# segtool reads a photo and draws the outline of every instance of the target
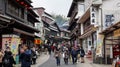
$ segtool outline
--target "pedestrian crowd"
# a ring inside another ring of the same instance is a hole
[[[54,56],[56,60],[56,65],[59,66],[60,66],[60,61],[63,56],[64,62],[67,66],[68,64],[69,63],[67,62],[72,61],[73,64],[75,64],[80,61],[82,63],[84,63],[84,60],[85,52],[82,46],[76,46],[78,47],[74,46],[71,46],[67,44],[68,45],[63,45],[57,46],[54,52]]]
[[[63,57],[65,64],[68,65],[70,60],[73,64],[75,64],[79,61],[81,61],[81,63],[84,63],[84,59],[85,53],[83,48],[81,47],[83,46],[71,46],[68,44],[65,45],[61,44],[63,45],[59,45],[55,43],[52,44],[48,43],[43,45],[42,45],[38,47],[36,46],[30,47],[30,46],[25,44],[23,45],[20,44],[18,47],[18,50],[19,62],[21,65],[21,67],[31,67],[32,64],[36,64],[36,60],[38,56],[39,52],[40,51],[44,52],[46,54],[52,55],[51,54],[52,51],[54,54],[54,56],[56,60],[56,65],[59,66],[60,66],[61,58]],[[15,55],[12,53],[10,47],[7,47],[5,51],[1,50],[0,51],[0,67],[14,67],[15,64],[16,66],[16,62],[14,58]]]
[[[25,45],[19,45],[18,50],[18,54],[17,54],[19,57],[19,62],[21,65],[21,67],[31,67],[32,64],[36,64],[36,60],[38,55],[38,52],[35,46],[31,47],[27,46],[29,45],[23,44]],[[6,49],[4,50],[1,49],[0,52],[0,67],[14,67],[16,64],[15,56],[17,56],[11,52],[11,48],[10,47],[6,47]]]
[[[59,66],[60,66],[61,57],[62,58],[63,58],[66,65],[68,65],[68,62],[71,61],[72,61],[73,64],[75,64],[80,61],[82,63],[84,63],[84,58],[85,54],[84,50],[82,46],[72,46],[68,44],[64,45],[65,44],[52,43],[54,44],[47,43],[41,46],[41,50],[46,54],[52,55],[51,54],[52,51],[54,54],[54,56],[56,60],[56,65]]]

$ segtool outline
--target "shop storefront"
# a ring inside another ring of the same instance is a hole
[[[113,31],[106,35],[105,39],[104,43],[105,41],[105,57],[106,59],[105,60],[107,64],[111,64],[113,61],[113,60],[117,58],[117,56],[120,56],[120,29],[117,29]]]
[[[10,47],[13,54],[16,54],[14,55],[18,54],[18,46],[20,43],[20,39],[21,41],[20,37],[14,34],[5,34],[3,35],[2,36],[2,49],[5,50],[6,50],[7,47]]]
[[[29,45],[27,46],[32,47],[34,44],[34,36],[35,38],[34,32],[36,32],[36,28],[34,31],[34,28],[26,27],[28,26],[22,26],[21,28],[21,26],[22,25],[19,24],[15,25],[16,26],[18,27],[19,28],[11,27],[4,28],[4,30],[2,30],[1,35],[1,41],[2,45],[1,46],[3,50],[6,50],[6,47],[10,47],[11,50],[14,55],[14,57],[16,61],[17,64],[19,60],[18,57],[18,49],[20,45]],[[17,26],[17,25],[20,25],[20,26]]]
[[[93,56],[94,58],[93,53],[95,53],[96,43],[97,37],[97,33],[96,32],[97,28],[95,28],[95,27],[91,25],[89,28],[88,30],[87,28],[88,31],[84,33],[79,37],[82,41],[82,45],[86,53],[86,57],[90,60],[93,61]]]
[[[119,16],[120,18],[120,13],[119,9],[114,9],[116,10],[112,9],[110,10],[106,9],[103,9],[103,22],[102,20],[103,24],[102,30],[100,34],[104,35],[103,45],[103,49],[102,53],[103,51],[103,56],[105,64],[112,64],[113,60],[119,55],[120,55],[120,31],[119,33],[120,29],[120,20]]]
[[[19,60],[18,57],[18,47],[21,41],[21,40],[20,36],[13,34],[3,34],[2,37],[2,50],[4,50],[5,51],[7,47],[10,47],[12,54],[13,54],[17,64]]]

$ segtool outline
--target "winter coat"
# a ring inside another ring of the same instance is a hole
[[[80,49],[80,57],[84,57],[85,53],[86,52],[82,49]]]
[[[78,53],[77,52],[76,50],[72,49],[71,54],[72,56],[76,57]]]
[[[21,67],[30,67],[31,63],[31,50],[26,50],[25,52],[20,55],[21,63]]]
[[[36,51],[32,50],[31,51],[32,54],[31,55],[32,58],[37,58],[37,51],[35,50]]]
[[[2,60],[3,66],[4,67],[13,67],[13,64],[17,64],[16,63],[13,57],[11,52],[5,52],[5,54]],[[4,61],[7,60],[7,63]]]
[[[59,50],[56,50],[54,56],[56,58],[61,58],[61,54]]]

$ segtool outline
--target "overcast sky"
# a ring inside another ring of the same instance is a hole
[[[67,16],[69,10],[72,2],[72,0],[32,0],[33,3],[31,4],[35,7],[44,7],[46,12],[51,13],[59,14],[62,15]]]

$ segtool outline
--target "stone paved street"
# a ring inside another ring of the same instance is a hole
[[[53,55],[51,55],[47,62],[46,62],[43,64],[38,67],[57,67],[55,60],[55,57],[54,59]],[[76,67],[75,63],[74,66],[70,61],[68,65],[65,65],[63,59],[61,59],[61,66],[59,67]]]
[[[32,67],[37,67],[41,65],[46,62],[49,58],[51,56],[43,54],[40,56],[39,56],[37,60],[35,65],[32,65]]]
[[[40,57],[39,55],[39,59],[38,57],[37,62],[35,65],[31,65],[31,67],[57,67],[55,60],[55,59],[52,54],[51,56],[47,54],[47,55],[43,53]],[[73,65],[70,61],[68,65],[65,65],[63,59],[63,57],[61,60],[61,66],[58,67],[113,67],[111,65],[97,64],[92,63],[92,62],[85,58],[85,63],[82,63],[78,62],[78,63]],[[20,67],[20,65],[16,65],[16,67]]]
[[[70,61],[68,65],[65,65],[62,57],[61,59],[61,66],[58,67],[113,67],[110,65],[106,65],[98,64],[94,64],[90,61],[85,58],[85,63],[81,63],[79,62],[76,64],[72,64]],[[46,55],[45,56],[41,56],[44,58],[40,60],[39,58],[39,61],[36,62],[38,62],[37,65],[32,65],[32,67],[57,67],[56,62],[55,64],[55,59],[52,54],[51,56]],[[49,60],[48,58],[49,56]],[[42,62],[43,64],[41,64]],[[47,62],[45,62],[45,61],[46,61]],[[43,62],[44,62],[44,63],[43,63]]]
[[[81,63],[79,62],[76,64],[72,64],[70,61],[68,65],[65,65],[62,57],[61,62],[61,66],[58,67],[113,67],[110,65],[106,65],[98,64],[94,64],[90,61],[85,58],[85,63]],[[54,55],[51,55],[48,60],[44,63],[38,66],[41,67],[57,67],[55,60],[56,59],[52,56]],[[47,57],[47,56],[46,55],[46,57]],[[45,59],[44,58],[44,60],[45,60]],[[42,60],[41,59],[41,61],[42,61]]]

